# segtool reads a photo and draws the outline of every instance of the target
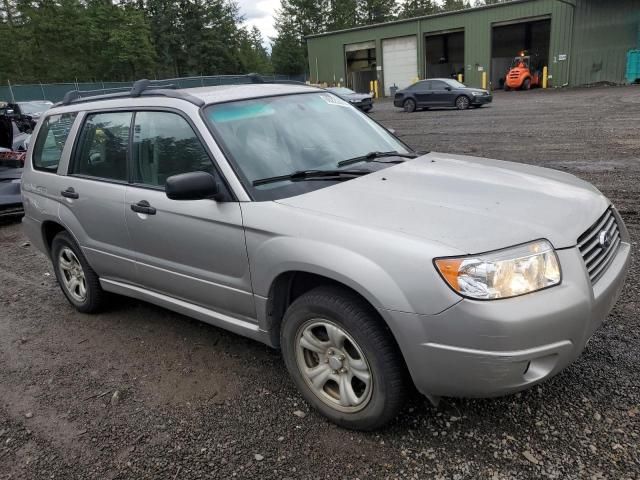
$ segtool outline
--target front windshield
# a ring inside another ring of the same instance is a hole
[[[347,88],[341,87],[337,87],[335,88],[329,88],[328,90],[336,94],[352,94],[355,92],[352,90]]]
[[[466,88],[466,85],[457,81],[458,80],[451,79],[447,79],[446,81],[451,87],[456,88]]]
[[[51,108],[52,104],[43,102],[27,102],[23,103],[19,103],[20,108],[23,114],[31,115],[32,114],[41,113]]]
[[[256,180],[289,174],[304,170],[335,170],[340,161],[365,155],[372,151],[408,153],[408,149],[387,131],[346,102],[325,92],[278,96],[211,105],[204,109],[205,116],[244,184],[254,195],[255,199],[280,198],[331,184],[317,181],[297,182],[296,188],[290,188],[294,182],[288,180],[257,186],[251,184]],[[344,169],[366,168],[358,163]],[[286,191],[264,194],[271,189],[283,189]],[[304,186],[299,183],[315,184]]]

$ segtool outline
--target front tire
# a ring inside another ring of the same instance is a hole
[[[286,311],[281,331],[281,347],[286,366],[298,388],[308,403],[333,422],[343,427],[358,430],[372,430],[380,427],[395,417],[401,409],[406,390],[406,370],[398,348],[390,332],[367,303],[351,292],[335,287],[319,287],[297,298]]]
[[[85,313],[92,313],[100,310],[103,305],[105,294],[100,285],[98,276],[89,265],[80,248],[71,236],[66,232],[60,232],[54,238],[51,245],[51,256],[55,274],[61,289],[70,303],[79,311]]]
[[[530,90],[531,86],[531,80],[530,78],[526,78],[523,83],[522,88],[524,90]]]
[[[415,100],[411,99],[404,100],[406,101],[403,103],[403,107],[406,113],[411,113],[415,112],[417,106]]]
[[[455,103],[456,108],[459,110],[464,110],[468,109],[470,105],[470,101],[468,97],[464,95],[460,95],[462,96],[457,97]]]

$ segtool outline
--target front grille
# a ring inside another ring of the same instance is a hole
[[[597,222],[578,238],[578,247],[582,256],[592,284],[596,283],[604,273],[613,260],[621,242],[619,227],[612,208],[610,208],[596,221]]]

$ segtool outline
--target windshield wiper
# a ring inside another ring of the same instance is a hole
[[[338,162],[337,166],[340,167],[360,162],[367,162],[374,161],[379,158],[390,157],[412,158],[417,158],[418,155],[411,153],[403,153],[395,151],[382,152],[378,151],[374,151],[368,153],[364,155],[355,157]],[[386,163],[400,163],[405,161],[403,160],[398,160],[394,161],[384,162]]]
[[[256,186],[288,180],[292,181],[305,180],[324,180],[347,179],[353,178],[370,173],[372,171],[364,170],[339,170],[306,170],[296,171],[289,174],[271,177],[255,180],[252,182],[252,186]]]

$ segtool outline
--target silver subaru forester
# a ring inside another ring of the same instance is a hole
[[[94,312],[109,301],[110,292],[135,297],[280,348],[290,375],[307,401],[331,420],[344,427],[367,430],[379,427],[399,413],[409,381],[435,403],[442,396],[487,397],[515,392],[550,378],[576,359],[611,309],[622,288],[630,257],[629,237],[622,220],[610,202],[592,185],[563,172],[514,163],[441,153],[418,154],[370,118],[331,93],[308,86],[258,83],[173,90],[140,81],[129,91],[88,98],[71,91],[62,102],[44,114],[35,131],[23,174],[24,228],[31,241],[51,258],[58,282],[70,303],[81,312]]]

